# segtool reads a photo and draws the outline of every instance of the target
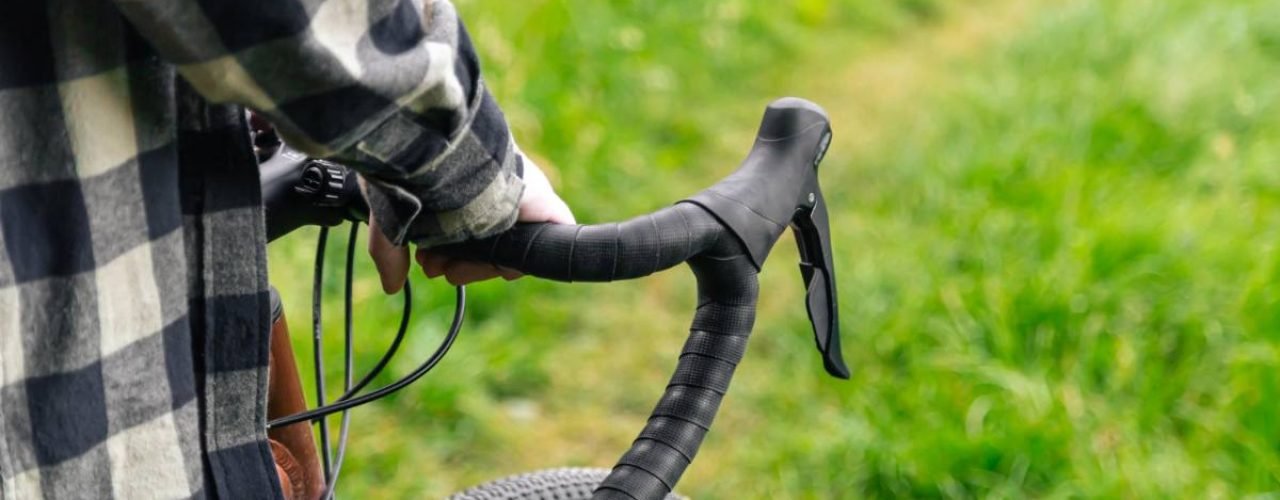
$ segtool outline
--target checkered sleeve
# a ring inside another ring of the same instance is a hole
[[[311,155],[337,159],[359,170],[369,182],[370,207],[391,241],[433,245],[493,234],[513,225],[522,189],[522,160],[502,114],[481,80],[478,58],[451,2],[440,0],[114,0],[137,29],[198,91],[211,101],[243,104],[268,117],[290,144]]]

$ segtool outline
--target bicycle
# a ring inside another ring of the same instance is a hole
[[[588,225],[520,224],[497,236],[436,248],[449,255],[490,262],[541,278],[565,282],[633,280],[687,262],[697,280],[698,306],[675,372],[643,430],[613,469],[556,469],[495,480],[454,495],[456,499],[531,498],[658,499],[667,497],[695,456],[712,424],[752,330],[759,293],[757,277],[773,246],[789,226],[799,247],[801,276],[807,289],[806,308],[825,370],[831,375],[845,380],[850,377],[841,352],[836,291],[827,208],[816,172],[830,144],[831,128],[827,115],[818,105],[798,98],[785,98],[772,102],[765,111],[753,148],[737,170],[704,191],[654,212],[621,222]],[[329,226],[362,219],[366,211],[353,175],[341,166],[283,150],[263,165],[262,173],[269,239],[274,239],[304,225],[321,225],[321,248]],[[411,375],[366,395],[361,392],[394,354],[407,326],[409,290],[406,286],[405,315],[395,340],[377,365],[358,384],[352,384],[350,354],[350,314],[347,321],[345,394],[334,403],[325,405],[319,339],[314,336],[319,408],[302,411],[295,400],[288,406],[292,415],[270,421],[272,432],[300,428],[310,440],[310,429],[296,423],[319,420],[325,470],[323,497],[331,495],[344,452],[350,409],[410,384],[435,367],[458,335],[465,306],[465,288],[458,287],[454,321],[439,349]],[[338,455],[330,470],[328,429],[322,417],[340,411],[344,412]],[[352,230],[346,271],[349,279],[356,231]],[[317,284],[323,268],[322,253],[317,253]],[[313,305],[318,312],[319,288],[313,292]],[[350,311],[350,278],[345,303]]]

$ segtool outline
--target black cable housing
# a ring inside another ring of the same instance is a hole
[[[462,326],[466,307],[466,294],[464,286],[456,286],[455,291],[455,308],[453,318],[449,329],[441,343],[428,359],[408,375],[388,385],[368,394],[355,396],[303,412],[273,420],[267,423],[268,428],[287,425],[303,421],[315,421],[333,413],[360,406],[393,393],[416,381],[436,366],[448,352],[457,338]]]
[[[344,392],[350,392],[352,387],[353,359],[352,296],[354,259],[355,249],[358,237],[359,223],[354,221],[349,224],[348,244],[345,261],[344,314]],[[345,456],[348,442],[351,418],[350,410],[343,410],[339,434],[338,447],[331,473],[327,478],[325,490],[320,497],[324,500],[329,500],[333,496]]]
[[[403,310],[401,320],[395,336],[391,344],[373,368],[357,383],[346,391],[338,400],[340,401],[349,399],[371,383],[383,370],[398,351],[406,334],[411,314],[412,302],[411,282],[406,280],[403,289]]]
[[[312,334],[314,369],[316,383],[317,405],[325,406],[325,394],[322,331],[322,309],[321,305],[325,251],[329,231],[329,227],[321,227],[318,236],[313,279],[312,304]],[[331,450],[328,423],[324,420],[319,420],[319,426],[320,438],[322,451],[321,455],[324,475],[328,479],[331,468]],[[269,423],[267,429],[272,427]]]
[[[404,285],[404,302],[401,320],[393,341],[374,367],[357,383],[353,384],[353,331],[352,320],[355,247],[358,240],[359,223],[354,221],[350,225],[344,270],[344,391],[342,396],[333,404],[326,404],[322,340],[322,310],[323,272],[329,227],[321,227],[318,237],[312,291],[312,333],[317,401],[317,408],[270,421],[266,424],[267,429],[305,421],[319,423],[325,488],[319,498],[328,500],[333,497],[346,452],[350,429],[351,409],[389,395],[413,383],[434,368],[448,352],[460,332],[465,315],[466,301],[465,287],[457,285],[454,315],[449,330],[433,354],[410,374],[369,394],[358,396],[359,392],[374,380],[385,368],[398,351],[406,335],[411,315],[412,303],[411,287],[407,279]],[[332,454],[327,417],[338,412],[342,413],[336,457]]]

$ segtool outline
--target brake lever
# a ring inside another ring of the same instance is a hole
[[[841,351],[837,296],[827,206],[816,174],[831,141],[831,131],[826,112],[812,102],[795,98],[782,98],[769,106],[752,150],[740,168],[723,181],[683,201],[701,206],[722,222],[745,246],[757,270],[761,268],[774,244],[788,226],[792,229],[799,248],[801,276],[806,288],[806,305],[816,344],[827,372],[837,378],[848,379],[850,374]]]
[[[824,367],[829,374],[842,379],[850,379],[850,372],[845,363],[842,354],[838,317],[838,302],[835,283],[827,213],[825,202],[819,193],[816,198],[814,206],[807,209],[798,209],[791,225],[798,246],[801,260],[799,266],[806,289],[806,308],[815,336],[816,345],[822,356]]]

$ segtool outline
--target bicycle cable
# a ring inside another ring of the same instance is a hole
[[[403,288],[403,308],[400,325],[392,342],[382,357],[369,372],[357,383],[343,394],[338,400],[340,401],[348,399],[360,391],[370,383],[379,375],[399,349],[407,331],[409,320],[411,315],[412,301],[411,284],[407,279]]]
[[[465,286],[455,286],[455,309],[450,327],[444,338],[430,357],[409,374],[386,386],[364,395],[357,395],[383,371],[400,348],[406,335],[412,311],[412,292],[407,278],[403,288],[404,302],[400,324],[392,342],[376,364],[358,383],[353,385],[353,330],[352,325],[354,260],[359,224],[355,220],[350,225],[344,270],[345,280],[343,301],[344,317],[344,392],[334,403],[326,404],[323,361],[322,308],[323,272],[329,227],[321,227],[318,236],[312,295],[312,333],[317,401],[317,408],[269,421],[266,429],[307,421],[318,423],[322,452],[321,457],[326,485],[319,499],[328,500],[333,498],[347,448],[351,420],[350,409],[387,396],[413,383],[434,368],[449,351],[461,330],[466,306]],[[342,413],[336,456],[331,446],[327,417],[338,412]]]
[[[350,393],[352,389],[353,358],[352,347],[353,334],[352,323],[352,297],[354,253],[358,235],[359,223],[354,221],[349,224],[348,242],[345,261],[344,294],[344,394]],[[350,409],[342,410],[342,416],[339,433],[338,446],[331,472],[327,477],[325,489],[320,498],[324,500],[329,500],[333,497],[347,449],[351,416]]]
[[[323,283],[323,266],[325,258],[325,249],[328,239],[329,227],[321,227],[318,235],[315,265],[313,273],[312,308],[312,328],[313,362],[316,385],[317,406],[325,407],[325,390],[323,357],[322,326],[321,316],[322,312],[321,302]],[[325,480],[330,476],[331,466],[331,449],[328,422],[322,418],[318,423],[322,452],[321,456]],[[267,427],[269,429],[273,426],[269,423]]]
[[[344,361],[343,394],[331,404],[326,404],[324,370],[322,312],[323,275],[329,227],[322,225],[319,230],[313,276],[312,299],[312,335],[316,397],[316,408],[266,422],[266,429],[294,424],[306,420],[319,425],[320,445],[323,449],[322,459],[325,487],[319,499],[326,500],[332,499],[346,453],[351,420],[350,409],[387,396],[415,382],[435,367],[448,352],[460,332],[466,307],[466,295],[464,286],[456,286],[454,313],[450,328],[432,355],[411,373],[386,386],[364,395],[358,395],[380,375],[400,349],[407,334],[412,310],[412,288],[408,279],[404,281],[402,314],[396,333],[391,343],[372,369],[353,386],[353,331],[352,324],[354,259],[360,221],[352,220],[349,231],[345,265],[344,310]],[[271,127],[265,126],[266,133],[259,134],[258,128],[251,128],[251,138],[260,164],[274,156],[283,144]],[[331,446],[329,428],[326,417],[338,412],[342,413],[336,457]]]
[[[323,418],[334,413],[360,406],[394,393],[419,379],[435,367],[448,352],[457,338],[462,326],[466,307],[466,294],[464,286],[455,286],[455,306],[450,327],[442,341],[430,357],[409,374],[394,382],[367,394],[357,395],[357,391],[372,380],[377,373],[373,371],[341,398],[333,403],[319,405],[315,408],[269,421],[266,426],[268,429],[292,424],[304,421],[320,421],[322,438],[327,434]],[[404,332],[407,328],[410,303],[406,297],[405,306],[405,314],[402,318],[401,329],[393,343],[375,369],[379,371],[385,367],[394,351],[401,345]],[[317,252],[317,272],[323,264],[323,252]],[[319,280],[315,280],[317,284],[313,293],[313,300],[319,295]],[[318,301],[314,301],[314,309],[318,310]],[[409,287],[406,282],[406,295]],[[320,229],[325,235],[325,228]]]

